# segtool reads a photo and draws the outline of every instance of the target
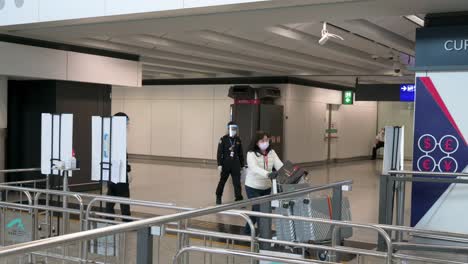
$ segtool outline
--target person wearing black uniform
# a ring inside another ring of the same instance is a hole
[[[128,198],[130,197],[129,184],[129,174],[131,171],[131,167],[128,162],[128,156],[127,154],[126,183],[114,183],[110,181],[108,182],[107,187],[108,190],[106,195]],[[127,204],[120,204],[121,212],[122,215],[129,216],[131,215],[130,206]],[[111,214],[115,214],[114,206],[115,208],[115,203],[110,202],[106,202],[106,213]],[[124,113],[120,112],[113,116],[123,116],[127,118],[127,125],[130,118]],[[127,222],[130,220],[124,219],[123,222]]]
[[[217,156],[218,169],[220,173],[220,179],[216,191],[216,204],[221,204],[224,187],[230,175],[231,175],[235,194],[235,200],[238,201],[243,200],[241,185],[241,171],[244,166],[244,159],[241,140],[237,135],[238,127],[234,122],[228,122],[228,133],[221,138],[218,145]]]

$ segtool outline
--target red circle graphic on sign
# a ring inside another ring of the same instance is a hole
[[[419,158],[417,162],[417,166],[419,170],[420,171],[431,172],[435,170],[437,164],[436,163],[434,159],[430,156],[423,156]]]
[[[435,150],[437,145],[437,141],[435,137],[429,134],[425,134],[420,137],[418,141],[418,146],[421,151],[427,153],[429,153]]]

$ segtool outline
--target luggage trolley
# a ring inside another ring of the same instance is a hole
[[[275,219],[276,236],[278,240],[326,245],[331,244],[332,226],[327,224],[283,219]],[[280,200],[273,204],[276,214],[287,216],[296,216],[314,218],[332,219],[332,204],[330,196],[314,197],[306,194],[305,196],[288,199]],[[279,170],[277,179],[273,181],[273,193],[288,192],[308,187],[310,187],[309,183],[305,183],[305,177],[308,173],[301,168],[293,164],[289,161],[285,161],[283,168]],[[342,220],[351,220],[350,205],[348,199],[344,197],[342,203]],[[327,260],[329,252],[323,251],[308,252],[316,257],[320,260]],[[352,236],[352,228],[341,228],[341,241]]]

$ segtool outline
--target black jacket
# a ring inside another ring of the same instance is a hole
[[[220,140],[218,145],[217,156],[217,160],[218,166],[223,166],[227,160],[239,160],[241,167],[244,167],[244,159],[241,140],[237,135],[233,138],[229,137],[229,135],[224,135]],[[231,157],[231,146],[234,152],[234,157]]]

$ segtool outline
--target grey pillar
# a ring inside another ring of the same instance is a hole
[[[137,264],[151,264],[153,259],[153,239],[151,233],[151,228],[144,228],[137,231]]]

